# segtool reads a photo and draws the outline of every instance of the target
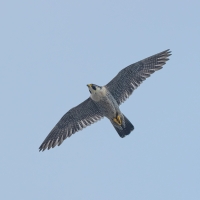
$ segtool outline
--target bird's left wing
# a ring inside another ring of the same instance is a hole
[[[101,119],[103,116],[102,114],[96,105],[91,99],[92,98],[89,98],[77,106],[68,111],[60,120],[52,130],[46,138],[39,148],[40,152],[42,150],[44,151],[47,147],[49,150],[52,146],[53,149],[57,144],[59,146],[66,138],[71,136],[72,134]]]
[[[171,55],[169,50],[167,50],[160,53],[154,55],[138,62],[131,65],[121,70],[105,87],[108,89],[119,105],[125,101],[140,84],[147,78],[156,71],[162,68],[163,66],[169,58],[167,58]]]

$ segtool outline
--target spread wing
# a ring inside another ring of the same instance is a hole
[[[147,78],[156,71],[162,68],[163,66],[169,58],[167,58],[171,55],[169,49],[167,50],[162,52],[154,55],[138,62],[128,66],[120,71],[105,87],[108,89],[115,99],[119,105],[125,101],[140,84]]]
[[[92,98],[89,98],[77,106],[68,111],[60,120],[52,130],[46,138],[39,148],[40,152],[42,150],[44,151],[47,147],[49,150],[52,146],[53,149],[57,144],[59,146],[66,138],[71,136],[72,134],[101,119],[103,116],[100,111],[96,105],[91,99]]]

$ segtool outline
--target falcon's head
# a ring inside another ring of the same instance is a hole
[[[89,90],[89,91],[91,94],[95,94],[97,92],[102,89],[102,87],[94,84],[87,84],[87,86]]]

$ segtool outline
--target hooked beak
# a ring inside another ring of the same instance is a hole
[[[92,86],[92,84],[87,84],[87,86],[88,88]]]

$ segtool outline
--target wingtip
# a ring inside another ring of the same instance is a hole
[[[169,57],[170,56],[172,55],[172,51],[169,49],[168,49],[165,51]]]
[[[42,144],[39,148],[39,152],[42,151],[42,152],[46,149],[44,144]]]

